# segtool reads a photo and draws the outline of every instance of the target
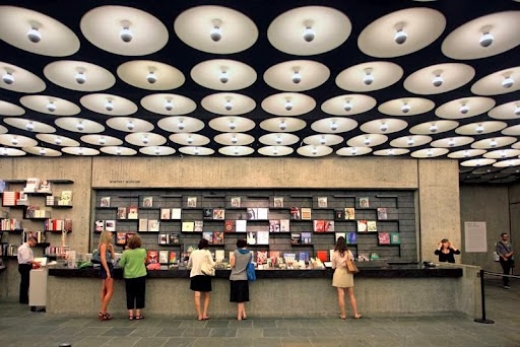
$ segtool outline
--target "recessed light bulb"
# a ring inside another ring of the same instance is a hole
[[[374,81],[374,77],[371,73],[371,69],[366,69],[365,71],[366,73],[363,79],[364,84],[367,85],[371,85]]]
[[[469,151],[466,150],[463,155],[465,157],[469,157],[470,155]]]
[[[516,113],[514,114],[520,116],[520,105],[516,105],[514,113]]]
[[[280,130],[286,130],[287,126],[288,125],[284,122],[286,121],[282,121],[279,125]]]
[[[220,79],[220,82],[224,84],[228,82],[229,81],[229,77],[226,70],[222,70],[220,74],[219,81]]]
[[[33,27],[27,32],[27,36],[30,41],[34,43],[36,43],[40,42],[42,37],[41,34],[38,29]]]
[[[306,42],[311,42],[313,41],[315,37],[315,33],[313,29],[309,26],[307,26],[304,31],[303,38]]]
[[[121,152],[122,154],[121,148],[117,148],[116,151],[116,155],[121,155]]]
[[[466,103],[463,103],[461,107],[460,108],[460,113],[463,114],[467,114],[469,112],[469,108]]]
[[[325,145],[327,141],[325,137],[321,137],[319,142],[320,142],[321,145]]]
[[[388,155],[390,156],[393,156],[395,154],[393,149],[389,149],[388,151]]]
[[[83,123],[81,122],[77,123],[76,126],[77,130],[82,131],[86,128],[85,127]]]
[[[386,132],[388,129],[389,128],[387,124],[386,123],[382,123],[380,127],[380,129],[382,132]]]
[[[351,151],[351,155],[357,155],[357,149],[356,148],[352,148]]]
[[[79,84],[84,84],[86,81],[86,77],[84,73],[82,72],[77,72],[75,76],[75,81]]]
[[[146,136],[145,135],[142,139],[143,144],[148,144],[150,141],[148,137]]]
[[[215,42],[217,42],[221,40],[222,36],[222,32],[219,25],[216,25],[211,29],[210,34],[210,38]]]
[[[432,133],[436,133],[438,130],[438,128],[436,124],[432,124],[429,129],[430,132]]]
[[[233,136],[231,140],[232,145],[233,144],[236,144],[238,142],[238,138],[237,140],[236,136]]]
[[[407,113],[411,110],[411,108],[409,104],[405,102],[405,104],[404,102],[401,108],[401,111],[406,114]]]
[[[83,149],[84,148],[80,148],[79,147],[78,152],[77,154],[81,156],[84,154]]]
[[[283,141],[281,137],[276,137],[275,141],[277,144],[281,144]]]
[[[285,110],[287,111],[291,111],[293,108],[293,104],[291,100],[289,99],[287,99],[285,105]]]
[[[135,129],[135,125],[132,121],[128,121],[126,125],[127,129],[131,131]]]
[[[369,146],[371,143],[371,139],[367,137],[367,139],[366,137],[363,143],[365,144],[363,145]]]
[[[166,100],[165,104],[164,106],[167,111],[171,111],[173,108],[173,102],[170,100]]]
[[[156,147],[154,151],[155,156],[156,155],[160,155],[161,151],[160,152],[160,148]]]
[[[105,104],[105,108],[107,111],[111,111],[115,108],[114,107],[112,100],[107,100],[107,102]]]
[[[19,140],[15,137],[14,136],[11,140],[11,144],[16,146],[17,145],[19,144]]]
[[[438,87],[439,87],[443,84],[444,80],[442,76],[439,74],[434,77],[432,81],[433,86]]]
[[[278,151],[275,147],[273,150],[273,155],[278,155],[279,152]]]
[[[505,88],[509,88],[512,87],[515,81],[514,80],[511,76],[507,76],[502,82],[502,86]]]
[[[133,37],[133,35],[129,28],[130,27],[123,27],[120,33],[120,37],[123,42],[128,43],[132,41]]]
[[[183,130],[185,129],[185,125],[181,119],[177,125],[177,126],[179,130]]]
[[[189,136],[186,141],[187,141],[187,142],[190,146],[194,141],[194,139],[190,136]]]
[[[332,122],[330,126],[330,128],[332,131],[336,131],[338,128],[338,124],[336,122]]]
[[[506,156],[506,152],[505,151],[501,151],[500,154],[501,158],[505,158]]]
[[[497,141],[494,139],[493,138],[490,142],[490,147],[494,148],[495,147],[498,145]]]
[[[232,119],[228,124],[229,129],[231,130],[235,130],[236,128],[236,124]]]
[[[153,71],[151,71],[147,74],[146,79],[150,84],[154,84],[157,80],[157,77]]]
[[[2,78],[3,82],[9,85],[13,84],[14,82],[14,78],[11,72],[6,72],[3,76]]]
[[[60,137],[56,137],[54,141],[55,144],[60,145],[62,143],[62,139]]]
[[[230,100],[226,100],[225,104],[224,105],[225,110],[230,111],[233,109],[233,105]]]
[[[292,74],[292,79],[293,83],[298,84],[301,82],[302,78],[302,77],[299,71],[294,71],[293,76]]]
[[[8,150],[6,148],[2,148],[1,155],[3,156],[7,156],[8,154]]]
[[[235,148],[233,154],[235,155],[239,155],[239,152],[237,148]]]
[[[26,129],[30,131],[34,130],[34,124],[32,122],[28,122],[26,125]]]
[[[454,139],[450,139],[448,143],[448,146],[453,147],[457,144],[456,143]]]
[[[484,128],[481,124],[477,126],[476,129],[475,129],[478,134],[480,134],[484,132]]]
[[[406,40],[408,36],[406,32],[401,29],[399,30],[398,30],[394,36],[394,40],[397,44],[401,45],[401,44],[405,43]]]
[[[344,105],[344,110],[348,112],[350,112],[353,108],[352,104],[351,104],[350,100],[347,100]]]
[[[198,147],[194,149],[194,153],[195,155],[199,155],[200,153],[200,151]]]
[[[53,112],[56,111],[56,104],[55,106],[54,102],[50,101],[47,105],[47,109],[49,112]]]
[[[318,153],[317,149],[315,146],[312,151],[312,154],[315,155]]]
[[[98,143],[101,145],[105,145],[106,143],[106,139],[104,137],[100,137],[102,138],[99,138]]]
[[[44,156],[46,153],[46,149],[44,148],[40,148],[39,153],[40,155]]]
[[[415,142],[413,138],[409,138],[407,141],[407,145],[410,146],[414,145],[414,141]]]
[[[490,46],[493,43],[494,39],[493,35],[489,32],[484,32],[479,41],[480,45],[485,48]]]
[[[433,154],[432,150],[430,149],[428,149],[427,154],[428,157],[431,157]]]

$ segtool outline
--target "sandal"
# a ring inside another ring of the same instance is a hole
[[[111,320],[113,317],[109,314],[106,313],[104,314],[101,312],[98,313],[98,318],[100,321],[104,321]]]
[[[134,319],[134,317],[132,316],[130,316],[128,317],[129,321],[133,321]],[[137,320],[137,317],[136,318]]]
[[[359,314],[355,316],[354,315],[354,319],[361,319],[362,317],[363,316]]]
[[[339,318],[343,320],[346,320],[347,316],[341,316],[340,314]]]
[[[138,320],[143,320],[145,317],[142,315],[138,315],[140,316],[135,316],[135,318],[133,319]]]

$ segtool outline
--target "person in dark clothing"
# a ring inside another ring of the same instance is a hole
[[[455,259],[454,255],[458,255],[460,254],[460,250],[458,249],[450,243],[448,239],[444,238],[446,239],[442,239],[434,253],[436,255],[438,255],[438,261],[441,262],[455,263]]]
[[[509,236],[506,232],[501,234],[501,239],[496,245],[496,252],[499,256],[499,260],[503,270],[504,275],[511,275],[511,270],[514,266],[514,252],[511,244],[509,241]],[[509,277],[503,277],[503,286],[506,290],[510,288],[509,283]]]

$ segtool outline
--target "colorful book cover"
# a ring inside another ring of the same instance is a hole
[[[306,244],[311,245],[312,243],[312,233],[310,232],[302,232],[301,235],[301,244]]]
[[[190,208],[195,208],[197,205],[197,197],[188,197],[187,200],[187,207]]]
[[[149,196],[143,198],[143,207],[148,208],[153,207],[153,197]]]
[[[262,265],[267,263],[268,253],[267,251],[257,251],[256,260],[256,261],[258,265]]]
[[[378,208],[377,211],[378,215],[378,219],[380,220],[384,220],[388,219],[388,217],[387,208]]]
[[[127,240],[126,237],[126,233],[124,232],[117,232],[116,235],[116,244],[119,245],[125,245]]]
[[[116,221],[114,220],[105,220],[105,230],[108,231],[115,232],[116,230]]]
[[[355,212],[355,208],[346,208],[344,209],[345,215],[345,219],[348,220],[353,220],[357,217],[355,217],[356,213]]]
[[[269,231],[272,233],[276,232],[280,232],[280,220],[269,220]]]
[[[298,253],[298,260],[300,261],[309,262],[310,260],[310,253],[306,251],[302,251]]]
[[[127,217],[127,208],[125,207],[118,207],[117,215],[117,219],[126,219]]]
[[[301,234],[299,233],[291,233],[291,244],[296,245],[300,244],[301,242]]]
[[[158,234],[158,244],[163,245],[169,244],[169,234],[161,233],[162,234]]]
[[[378,235],[378,241],[379,245],[387,245],[391,244],[390,237],[390,233],[388,232],[379,232]]]
[[[169,238],[169,243],[172,244],[179,244],[180,242],[180,234],[178,233],[170,233]]]
[[[390,243],[394,245],[399,245],[401,243],[400,234],[397,232],[394,232],[390,233]]]
[[[290,220],[288,219],[284,219],[280,220],[280,232],[290,232]]]
[[[367,223],[367,221],[365,220],[358,220],[357,223],[357,231],[360,232],[368,232]]]
[[[324,223],[324,232],[334,232],[335,230],[335,222],[332,220],[325,220]]]
[[[100,202],[100,207],[110,207],[111,203],[111,198],[109,197],[101,197]]]
[[[129,206],[128,211],[128,219],[138,219],[138,207],[136,206]]]
[[[104,220],[96,220],[95,223],[95,232],[103,232],[104,230]]]
[[[376,221],[367,221],[367,228],[368,232],[376,232],[377,230],[377,225]]]
[[[348,232],[347,235],[347,239],[346,237],[347,244],[357,244],[357,234],[354,232]]]
[[[147,263],[150,264],[154,264],[158,263],[159,259],[158,258],[159,256],[158,251],[154,250],[149,250],[147,253]]]
[[[274,266],[278,264],[278,259],[281,256],[279,251],[269,251],[269,258],[271,262],[271,265]]]
[[[203,218],[206,219],[213,219],[213,209],[211,208],[204,208],[203,211]]]
[[[312,209],[310,208],[301,208],[301,219],[306,220],[311,220],[312,218]]]
[[[318,250],[316,253],[316,257],[322,261],[323,262],[327,262],[328,260],[328,254],[329,252],[325,250]]]
[[[346,219],[345,215],[345,211],[343,210],[335,210],[334,219],[337,220],[342,220]]]
[[[300,220],[301,218],[301,211],[299,207],[291,207],[290,209],[291,219],[296,220]]]
[[[327,197],[319,197],[317,198],[318,202],[318,207],[321,208],[327,208],[328,206],[328,202]]]
[[[169,260],[169,252],[166,250],[163,250],[159,251],[159,263],[162,264],[168,264]]]
[[[276,208],[282,208],[284,205],[284,198],[282,197],[274,197],[273,200],[273,206]]]
[[[370,202],[369,197],[360,197],[359,200],[359,206],[362,208],[366,208],[370,207]]]
[[[184,232],[192,232],[194,231],[194,227],[195,223],[192,221],[183,221],[182,223],[182,227],[181,231]]]
[[[230,201],[231,207],[237,208],[241,207],[241,198],[239,197],[231,197]]]
[[[224,220],[225,218],[225,210],[223,209],[213,209],[213,219],[218,220]]]
[[[212,236],[213,244],[219,245],[224,244],[224,232],[220,231],[213,231]]]
[[[233,220],[225,220],[224,226],[224,230],[226,233],[230,233],[235,231],[235,221]]]
[[[177,261],[177,252],[175,251],[170,251],[169,254],[169,262],[170,264],[178,262]]]
[[[209,231],[204,231],[202,234],[202,238],[206,240],[207,240],[210,245],[213,244],[213,232]]]

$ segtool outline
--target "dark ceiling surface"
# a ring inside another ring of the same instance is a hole
[[[260,121],[274,117],[260,107],[261,100],[280,91],[271,88],[262,78],[263,74],[269,67],[282,62],[297,59],[308,59],[323,63],[330,69],[331,75],[325,83],[317,88],[303,92],[316,100],[318,106],[312,111],[297,118],[307,121],[307,127],[295,133],[301,140],[292,146],[295,150],[290,156],[299,157],[296,151],[305,137],[317,134],[309,127],[312,122],[319,119],[331,117],[319,109],[321,104],[332,97],[349,93],[335,85],[335,77],[346,68],[361,63],[371,61],[392,61],[404,69],[404,76],[399,82],[387,88],[366,93],[377,100],[377,105],[392,99],[415,96],[403,87],[403,80],[412,73],[422,68],[436,64],[453,62],[469,64],[477,71],[471,82],[457,89],[445,93],[423,96],[433,101],[437,107],[448,101],[473,95],[470,90],[473,83],[485,76],[499,70],[520,65],[520,46],[495,56],[468,61],[451,59],[442,54],[441,45],[446,36],[461,25],[481,16],[501,11],[520,10],[520,3],[509,0],[484,1],[466,0],[446,0],[423,2],[416,1],[368,0],[328,1],[296,1],[292,0],[274,1],[259,0],[236,1],[188,1],[184,0],[166,1],[73,1],[63,0],[51,1],[3,0],[0,4],[23,7],[43,13],[61,22],[74,31],[80,40],[80,49],[74,55],[62,58],[49,57],[26,52],[0,40],[0,60],[27,69],[46,81],[47,87],[41,94],[60,97],[80,105],[79,99],[88,93],[63,88],[45,79],[43,72],[45,65],[58,60],[77,60],[91,63],[107,68],[115,77],[118,66],[131,60],[144,59],[166,63],[182,71],[187,81],[179,88],[169,91],[189,97],[197,103],[197,108],[190,116],[201,120],[207,125],[199,133],[212,139],[220,133],[209,127],[207,123],[218,116],[203,109],[200,105],[200,100],[216,91],[198,85],[190,78],[190,70],[199,63],[211,59],[233,59],[244,63],[256,69],[258,79],[253,85],[237,92],[253,98],[257,104],[253,111],[245,115],[256,123],[256,127],[248,133],[257,139],[249,146],[256,150],[249,156],[263,156],[256,151],[262,145],[257,138],[268,133],[259,127]],[[170,32],[168,42],[162,50],[148,56],[132,57],[118,55],[103,51],[86,40],[80,29],[80,22],[83,15],[93,8],[107,4],[133,7],[148,12],[160,20]],[[267,30],[271,22],[279,15],[294,8],[311,5],[328,6],[339,10],[348,16],[352,24],[352,32],[345,43],[329,52],[307,57],[296,56],[280,52],[269,43],[267,36]],[[415,53],[390,59],[379,59],[365,55],[358,47],[358,37],[364,28],[380,17],[399,10],[414,7],[426,7],[438,10],[446,17],[447,25],[443,33],[434,43]],[[176,17],[186,9],[202,5],[219,5],[234,9],[248,16],[256,25],[259,31],[259,38],[251,48],[239,53],[225,55],[205,53],[188,46],[178,38],[173,29],[173,23]],[[142,98],[155,92],[134,87],[117,78],[116,84],[105,92],[125,97],[137,104],[139,108],[134,116],[152,122],[155,126],[154,132],[167,138],[172,134],[156,126],[158,120],[165,117],[148,111],[139,104]],[[402,118],[408,122],[407,129],[389,135],[389,141],[372,149],[388,149],[392,139],[409,134],[408,128],[437,118],[433,110],[424,114]],[[83,134],[66,131],[54,125],[55,117],[26,109],[25,118],[36,120],[56,127],[58,133],[76,140],[86,147],[97,147],[80,142],[80,138]],[[376,107],[368,112],[351,117],[361,125],[367,121],[384,118],[392,118],[379,112]],[[26,94],[0,89],[0,99],[19,105],[19,98]],[[81,117],[105,124],[108,117],[82,108]],[[520,99],[518,92],[492,96],[497,105]],[[333,147],[334,151],[329,155],[334,156],[337,149],[345,146],[348,139],[364,133],[358,128],[340,135],[346,140]],[[485,182],[494,180],[492,176],[484,180],[467,168],[460,180]],[[475,117],[457,120],[462,125],[491,119],[485,113]],[[35,138],[35,133],[3,124],[11,132]],[[126,133],[106,127],[104,134],[124,139]],[[434,140],[459,135],[453,130],[446,133],[431,135]],[[223,156],[217,151],[222,146],[212,140],[207,146],[215,150],[214,156]],[[38,141],[40,146],[60,150],[59,146]],[[510,127],[519,124],[516,119],[505,120]],[[473,136],[476,141],[490,137],[486,134]],[[123,146],[138,150],[139,147],[124,142]],[[168,141],[166,145],[177,149],[180,145]],[[468,145],[453,150],[472,148]],[[424,145],[413,150],[431,147]],[[181,155],[178,151],[173,156]]]

